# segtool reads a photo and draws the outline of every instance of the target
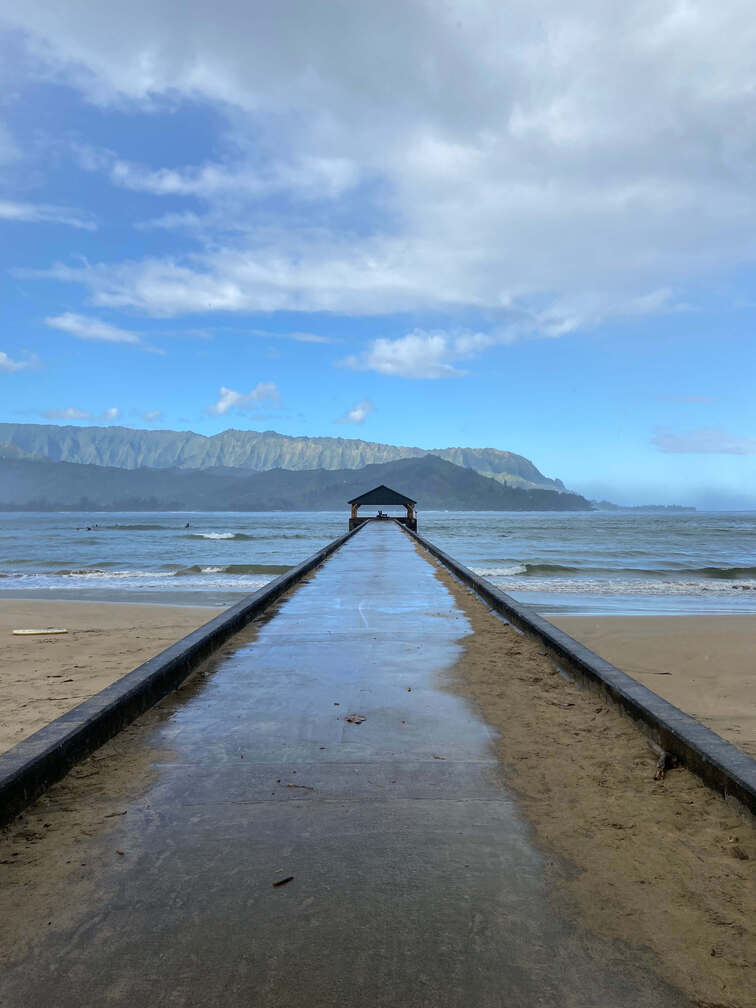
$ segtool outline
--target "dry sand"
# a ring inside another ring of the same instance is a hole
[[[147,605],[3,599],[0,603],[0,753],[5,751],[52,720],[74,707],[212,618],[219,609]],[[65,635],[14,637],[13,628],[63,627],[69,630]]]
[[[487,722],[498,731],[497,748],[504,784],[513,790],[543,852],[560,908],[576,926],[623,942],[646,955],[649,967],[688,995],[697,1008],[751,1008],[756,1002],[756,834],[753,817],[728,804],[685,769],[671,770],[664,781],[653,781],[656,759],[636,725],[589,690],[562,678],[537,639],[522,635],[493,614],[443,568],[436,570],[470,620],[474,633],[461,641],[466,652],[450,674],[449,688],[471,700]]]
[[[736,615],[624,616],[574,616],[548,617],[555,625],[680,708],[698,719],[751,755],[756,757],[756,614]]]

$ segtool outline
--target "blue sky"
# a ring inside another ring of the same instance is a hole
[[[520,453],[576,490],[625,502],[673,502],[756,507],[756,359],[753,336],[756,240],[756,121],[753,116],[752,63],[756,34],[750,4],[735,2],[619,4],[535,2],[432,5],[420,2],[315,5],[287,0],[276,5],[192,0],[180,6],[165,0],[104,7],[85,0],[15,4],[0,0],[0,291],[0,420],[219,430],[237,427],[435,447],[487,445]]]

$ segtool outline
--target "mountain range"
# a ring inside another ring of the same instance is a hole
[[[272,431],[230,430],[208,437],[189,431],[139,430],[122,427],[70,426],[0,423],[0,457],[84,464],[125,469],[175,469],[179,470],[236,469],[259,472],[278,468],[290,470],[328,470],[361,469],[368,465],[431,455],[471,470],[511,487],[565,491],[562,481],[544,476],[530,460],[514,453],[491,448],[480,449],[457,447],[430,450],[333,437],[292,437]]]
[[[218,467],[202,470],[187,468],[122,468],[22,458],[0,458],[0,510],[65,510],[88,511],[113,510],[298,511],[345,510],[347,500],[383,483],[418,501],[419,510],[557,510],[572,511],[593,509],[589,501],[579,495],[550,489],[513,487],[430,454],[420,457],[368,465],[360,469],[269,470],[257,473],[238,468]]]

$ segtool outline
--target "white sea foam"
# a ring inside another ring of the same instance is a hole
[[[190,573],[183,571],[117,570],[70,570],[55,572],[4,572],[3,586],[4,592],[12,592],[14,585],[23,590],[36,589],[86,589],[96,584],[98,589],[163,590],[177,591],[208,590],[212,591],[220,589],[247,592],[255,591],[272,580],[272,576],[235,574],[226,572],[225,568],[217,566],[207,566]]]
[[[64,570],[56,572],[54,576],[71,579],[82,580],[101,580],[158,579],[163,580],[174,576],[174,572],[141,570],[118,570],[80,569],[78,570]],[[22,575],[28,577],[33,577],[36,575]]]
[[[608,577],[600,579],[587,577],[574,578],[554,577],[545,578],[508,576],[502,575],[496,576],[489,574],[488,578],[505,591],[510,592],[605,595],[641,595],[660,596],[712,594],[718,596],[739,596],[756,590],[756,580],[751,579],[734,581],[721,580],[644,578]],[[482,570],[476,570],[483,576]]]
[[[507,567],[486,567],[474,568],[474,572],[480,576],[489,579],[493,579],[526,574],[526,567],[523,563]]]

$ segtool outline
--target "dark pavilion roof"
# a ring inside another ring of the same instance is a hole
[[[381,485],[349,501],[348,504],[353,505],[397,505],[414,507],[415,501],[384,485]]]

